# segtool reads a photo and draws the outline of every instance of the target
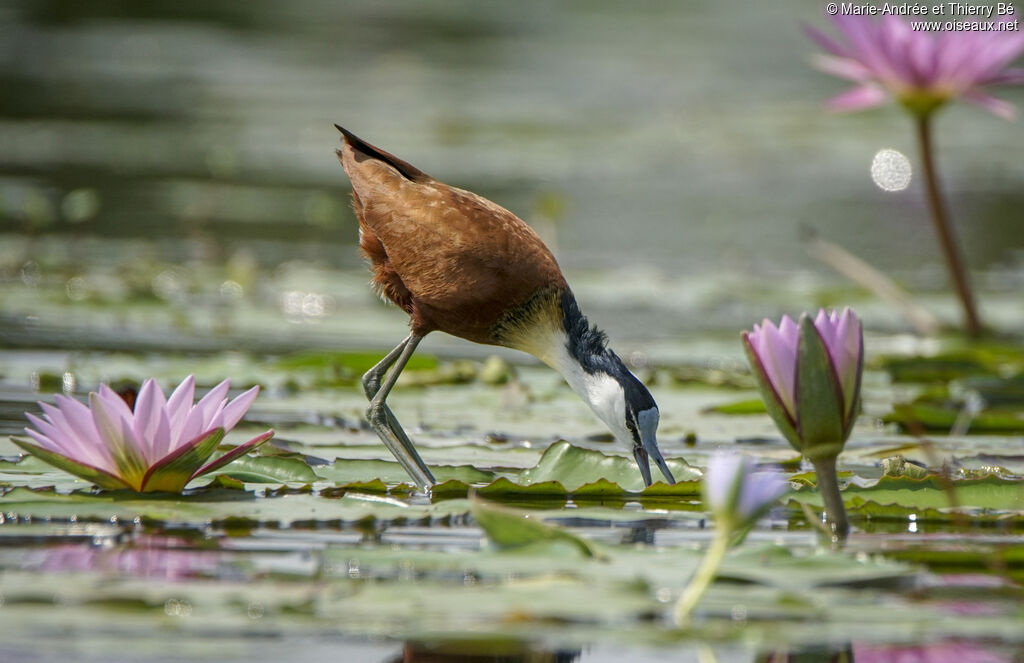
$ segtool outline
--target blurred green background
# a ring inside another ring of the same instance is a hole
[[[706,279],[744,284],[779,275],[805,282],[834,276],[800,249],[800,229],[808,226],[920,290],[942,289],[946,281],[917,177],[903,193],[884,193],[871,182],[868,166],[879,148],[894,148],[917,160],[910,122],[896,106],[856,115],[829,115],[822,104],[844,86],[808,66],[816,47],[801,33],[801,23],[828,25],[819,2],[599,2],[349,1],[189,0],[171,3],[112,0],[1,0],[0,22],[0,278],[14,285],[59,272],[70,298],[104,287],[71,280],[78,272],[141,257],[167,265],[224,264],[256,273],[292,263],[331,270],[360,268],[348,182],[333,153],[338,142],[335,121],[451,184],[479,192],[516,212],[548,238],[569,273],[611,274],[592,289],[622,304],[660,282],[685,309],[688,286]],[[940,169],[967,255],[982,290],[1015,291],[1024,281],[1024,134],[1019,123],[1008,123],[971,106],[957,105],[941,113],[936,130]],[[999,95],[1024,107],[1024,91],[1010,88]],[[746,308],[721,327],[750,317]],[[247,279],[228,275],[249,294]],[[147,276],[158,299],[162,288]]]

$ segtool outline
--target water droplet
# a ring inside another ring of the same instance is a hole
[[[24,285],[31,287],[38,285],[42,279],[40,267],[35,261],[30,260],[24,263],[21,268],[20,278]]]
[[[230,280],[225,280],[220,286],[219,291],[221,296],[226,299],[233,300],[241,299],[244,295],[244,287],[236,281]]]
[[[84,301],[88,295],[88,285],[86,279],[81,276],[75,276],[67,280],[65,286],[66,294],[69,299],[74,302]]]
[[[256,601],[251,601],[248,605],[247,610],[247,614],[250,619],[257,620],[262,618],[265,614],[265,610],[262,604]]]
[[[166,601],[164,606],[165,614],[175,617],[187,617],[191,615],[192,611],[192,606],[188,601],[171,598]]]
[[[72,191],[65,195],[60,204],[61,215],[70,223],[80,223],[94,218],[100,209],[100,197],[95,190],[87,188],[81,188]]]
[[[874,156],[870,168],[871,177],[875,184],[884,191],[894,192],[904,190],[909,186],[912,176],[912,169],[909,159],[899,151],[891,149],[882,149]]]

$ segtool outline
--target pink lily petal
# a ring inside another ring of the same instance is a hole
[[[795,323],[788,316],[784,316],[781,326],[785,332],[781,332],[768,320],[763,321],[760,332],[754,339],[753,347],[772,386],[790,417],[796,422],[797,414],[795,399],[796,357],[796,343],[791,342],[794,336],[790,331],[790,325],[796,327]]]
[[[133,430],[136,438],[142,446],[143,454],[149,464],[166,455],[170,443],[170,428],[166,408],[167,403],[162,391],[153,379],[147,379],[143,384],[138,394],[135,404]]]
[[[988,78],[985,82],[989,84],[1018,85],[1024,85],[1024,68],[1010,68],[1003,71]]]
[[[55,442],[59,440],[62,444],[57,445],[63,448],[63,443],[66,439],[66,434],[50,421],[40,418],[30,413],[25,413],[31,424],[41,433]],[[42,406],[44,403],[38,403]]]
[[[841,58],[825,55],[818,55],[813,58],[813,65],[818,69],[826,73],[858,83],[863,83],[871,80],[872,76],[871,72],[861,64],[854,60],[846,58]]]
[[[1016,110],[1014,106],[1008,102],[996,98],[992,96],[975,90],[964,95],[965,100],[989,111],[998,116],[1011,121],[1016,118]]]
[[[837,112],[852,112],[878,106],[885,102],[886,96],[882,89],[872,84],[866,84],[849,90],[830,99],[827,105],[830,110]]]
[[[96,428],[117,469],[117,475],[132,487],[138,490],[146,464],[132,430],[131,420],[119,416],[119,409],[113,399],[103,394],[103,384],[100,391],[90,393],[91,411]],[[124,411],[128,411],[124,401],[108,388],[107,392],[120,402]]]
[[[24,431],[42,446],[47,449],[56,453],[64,453],[63,449],[51,439],[47,436],[37,431],[25,426]]]
[[[857,390],[858,377],[860,373],[861,349],[860,323],[848,307],[841,314],[835,311],[827,313],[823,309],[819,311],[814,323],[827,349],[835,374],[839,381],[844,404],[844,416],[850,416]]]
[[[56,406],[41,402],[42,416],[26,413],[30,426],[25,431],[34,442],[14,440],[16,444],[50,464],[97,483],[102,488],[128,488],[135,491],[180,490],[200,465],[207,460],[225,433],[240,421],[259,393],[259,387],[253,387],[230,401],[226,397],[231,384],[225,379],[194,405],[194,377],[188,376],[176,387],[169,400],[154,379],[146,379],[140,387],[133,411],[120,396],[104,384],[89,395],[89,406],[62,395],[55,396]],[[271,432],[246,443],[240,454],[270,438]],[[218,463],[225,464],[236,456],[232,455]]]
[[[947,100],[962,98],[1004,118],[1012,118],[1012,105],[992,97],[978,88],[988,85],[1024,84],[1024,76],[1019,69],[1006,68],[1024,52],[1024,33],[1018,30],[980,31],[948,31],[936,33],[914,30],[909,19],[887,14],[878,20],[867,16],[837,15],[833,20],[839,38],[835,39],[812,28],[805,28],[805,33],[828,54],[815,59],[815,65],[826,72],[862,84],[829,101],[829,108],[838,111],[856,111],[880,105],[888,95],[904,102],[913,101],[908,107],[915,112],[936,108]],[[1018,19],[1014,16],[1003,16],[996,21],[1003,24]]]
[[[54,449],[74,460],[87,461],[91,462],[104,457],[91,451],[90,447],[79,439],[70,428],[64,415],[59,408],[46,403],[40,402],[39,404],[45,414],[45,421],[26,412],[26,416],[37,429],[52,441],[55,446]]]
[[[122,397],[111,389],[105,384],[101,384],[98,390],[98,394],[113,415],[128,421],[133,421],[134,415],[132,411]]]
[[[70,436],[77,440],[81,448],[87,450],[85,458],[89,464],[104,469],[109,472],[113,471],[114,465],[111,457],[98,433],[89,408],[78,400],[61,395],[56,395],[55,400],[63,415],[70,430]]]
[[[195,405],[194,410],[198,410],[202,413],[204,425],[203,430],[211,428],[208,424],[224,402],[230,387],[230,380],[224,380],[213,388]]]
[[[717,452],[709,459],[702,483],[705,498],[710,509],[716,513],[727,513],[734,510],[740,483],[743,481],[745,473],[749,470],[749,457],[739,453]]]
[[[233,399],[224,409],[223,414],[225,428],[229,430],[238,423],[255,400],[258,395],[260,390],[259,386],[255,386]]]
[[[227,404],[227,400],[221,402],[210,418],[209,427],[212,428],[224,427],[224,415],[223,417],[224,410]]]
[[[195,380],[193,375],[188,375],[173,392],[167,403],[169,421],[172,440],[177,440],[182,437],[181,433],[186,419],[192,408],[194,397]]]
[[[832,55],[843,58],[847,58],[851,56],[849,50],[815,27],[808,25],[804,25],[803,30],[809,37],[825,50]]]

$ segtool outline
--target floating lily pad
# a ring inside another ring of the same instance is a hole
[[[962,410],[917,403],[906,405],[899,405],[881,419],[886,423],[896,423],[904,430],[949,431],[961,415]],[[992,433],[1024,433],[1024,413],[1004,413],[983,411],[970,419],[967,432],[971,434]]]
[[[759,398],[755,399],[745,399],[712,406],[705,409],[704,412],[711,413],[729,415],[742,415],[763,414],[767,414],[767,409],[763,401]]]
[[[317,467],[316,474],[323,479],[339,484],[378,479],[387,484],[412,483],[408,474],[398,462],[375,460],[351,460],[339,459],[330,465]],[[468,484],[488,483],[494,480],[495,473],[477,469],[469,465],[452,466],[440,465],[431,465],[430,469],[438,482],[459,481]]]
[[[278,359],[275,363],[276,368],[293,376],[297,373],[311,376],[313,386],[347,386],[357,384],[362,375],[378,364],[386,353],[376,352],[344,352],[314,351],[295,353]],[[402,372],[435,371],[439,363],[436,358],[428,354],[417,353],[411,357]]]
[[[634,459],[623,456],[605,454],[599,451],[577,447],[561,440],[547,448],[536,467],[521,471],[517,483],[527,485],[557,480],[570,494],[587,484],[603,479],[615,484],[625,491],[641,492],[645,487]],[[668,458],[667,462],[678,483],[698,480],[702,474],[700,470],[691,466],[681,458]]]
[[[318,475],[304,462],[298,458],[267,456],[243,456],[232,461],[221,469],[213,471],[219,475],[226,475],[250,483],[313,483],[319,479]]]
[[[906,477],[883,477],[871,486],[848,485],[842,492],[843,501],[854,511],[860,511],[867,515],[888,515],[904,517],[926,510],[931,518],[952,519],[952,514],[942,512],[953,506],[947,487],[952,487],[958,507],[975,510],[983,510],[998,514],[1024,512],[1024,481],[1009,480],[993,476],[982,479],[954,481],[947,483],[939,477],[932,475],[921,479]],[[790,496],[790,501],[822,507],[821,495],[814,488],[803,488]]]

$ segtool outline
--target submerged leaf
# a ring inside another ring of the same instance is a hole
[[[586,557],[601,557],[591,543],[559,527],[543,522],[539,513],[520,510],[498,505],[470,497],[470,510],[474,518],[485,532],[490,540],[499,546],[514,548],[536,544],[555,543],[568,543]],[[543,551],[550,553],[550,548]]]

